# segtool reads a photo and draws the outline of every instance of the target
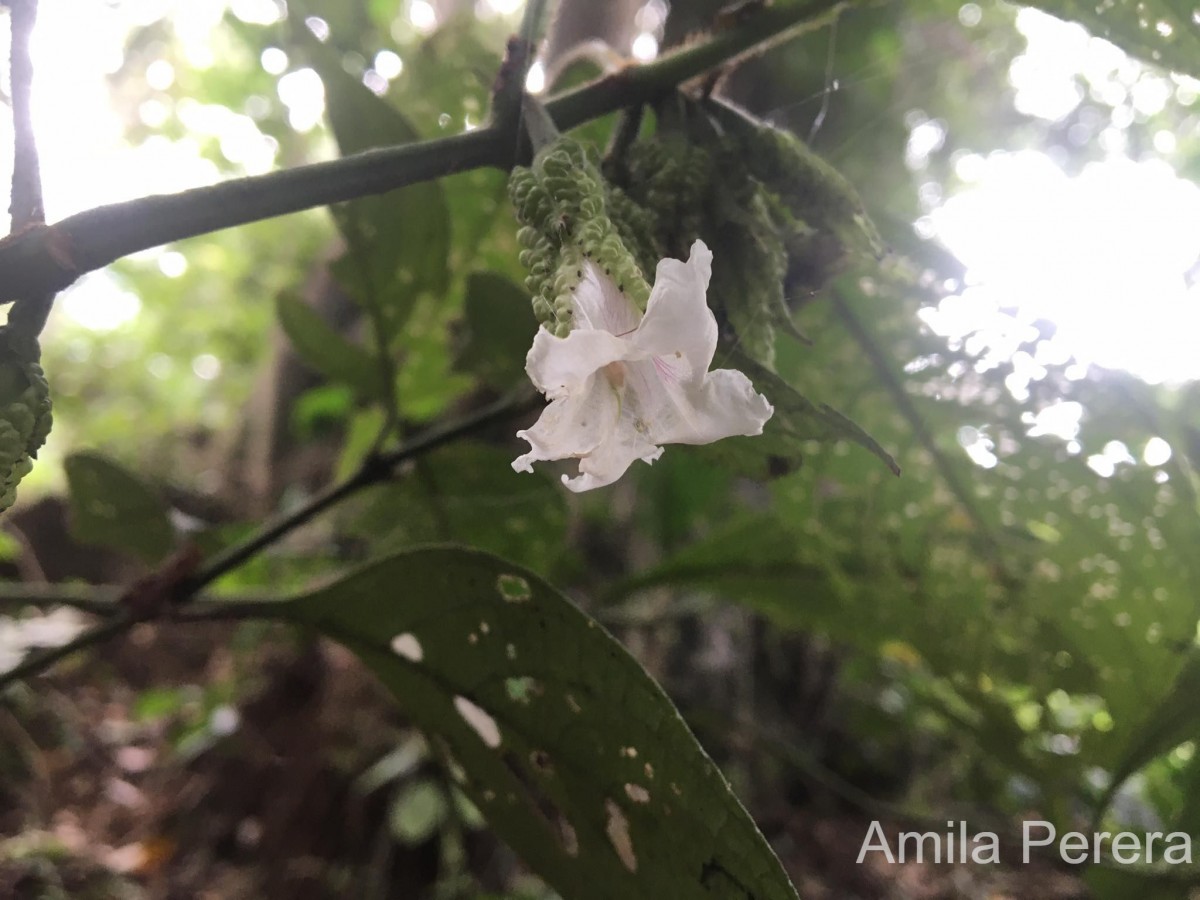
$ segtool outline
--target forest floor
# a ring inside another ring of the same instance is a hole
[[[10,692],[0,709],[0,897],[163,900],[178,898],[313,900],[336,897],[423,897],[445,871],[447,855],[436,834],[409,846],[392,839],[389,823],[399,777],[389,777],[389,764],[413,779],[433,766],[410,753],[402,766],[395,749],[409,731],[385,693],[351,655],[330,644],[302,644],[283,629],[145,625],[117,643]],[[771,816],[767,831],[804,900],[951,900],[1072,900],[1089,896],[1079,878],[1044,866],[890,863],[879,854],[855,864],[872,816],[852,809],[831,814],[792,807]],[[518,860],[484,830],[468,834],[459,861],[489,890],[498,892],[523,878]],[[904,829],[897,821],[880,823],[889,837]]]

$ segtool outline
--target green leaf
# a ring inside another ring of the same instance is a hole
[[[734,440],[719,442],[710,453],[732,455],[738,464],[751,463],[761,470],[753,473],[763,477],[782,473],[776,470],[790,471],[800,465],[802,444],[807,440],[827,441],[848,440],[865,448],[885,463],[894,474],[899,475],[900,469],[891,455],[873,438],[854,422],[830,406],[811,402],[778,375],[737,348],[719,351],[714,366],[731,367],[742,371],[751,379],[756,389],[765,395],[774,407],[774,414],[765,426],[763,435],[749,440]]]
[[[373,407],[359,411],[350,418],[334,474],[337,480],[349,478],[362,464],[375,445],[386,422],[386,415],[381,408]]]
[[[837,615],[839,594],[837,584],[828,568],[802,558],[798,536],[772,516],[756,516],[727,522],[658,564],[616,585],[611,596],[621,597],[643,589],[661,585],[702,587],[761,611],[778,624],[787,627],[810,625],[820,616]]]
[[[1200,692],[1200,649],[1192,648],[1166,694],[1157,700],[1139,726],[1130,732],[1130,739],[1112,770],[1111,781],[1097,808],[1097,818],[1101,815],[1126,780],[1150,761],[1185,741],[1200,736],[1200,705],[1195,701]]]
[[[280,605],[280,617],[310,625],[354,650],[376,673],[439,748],[457,782],[497,831],[538,874],[571,900],[726,898],[769,900],[797,897],[781,866],[720,773],[695,740],[665,694],[618,642],[539,577],[485,553],[455,548],[429,548],[399,554],[366,567],[312,593]]]
[[[306,391],[296,399],[291,416],[291,426],[295,435],[302,440],[311,439],[333,428],[341,426],[351,415],[355,408],[354,392],[345,384],[323,384]]]
[[[112,459],[96,452],[85,451],[71,454],[64,462],[70,498],[73,532],[79,540],[133,553],[152,564],[166,557],[174,547],[176,537],[168,516],[168,507],[161,495],[138,476]]]
[[[426,778],[406,785],[393,802],[390,819],[391,832],[400,842],[410,846],[418,845],[431,838],[447,817],[448,807],[445,795],[437,784]]]
[[[543,472],[517,473],[511,469],[512,452],[479,443],[461,442],[427,458],[408,476],[376,489],[373,500],[351,527],[365,537],[374,539],[387,548],[450,540],[487,550],[543,571],[559,554],[568,525],[564,494],[553,478]]]
[[[1031,0],[1028,4],[1063,19],[1077,21],[1095,34],[1112,42],[1131,55],[1194,77],[1200,77],[1200,28],[1197,24],[1195,3],[1178,0],[1143,0],[1139,2],[1097,3],[1092,0]]]
[[[474,386],[470,377],[453,371],[453,354],[450,344],[450,330],[454,315],[452,307],[458,297],[442,299],[429,298],[419,304],[410,317],[401,340],[402,364],[397,379],[400,412],[405,419],[414,422],[428,422],[445,412],[458,399]]]
[[[418,296],[425,291],[441,295],[447,288],[450,275],[448,263],[451,229],[442,188],[435,182],[425,182],[375,197],[368,197],[335,206],[331,212],[348,245],[347,253],[333,264],[332,271],[352,296],[372,313],[376,327],[383,329],[388,340],[399,334]],[[307,55],[325,85],[329,118],[340,150],[344,156],[374,148],[410,143],[421,137],[401,112],[379,97],[343,68],[341,59],[332,47],[319,43],[309,35],[305,42]]]
[[[383,396],[382,370],[371,354],[362,348],[350,342],[325,322],[313,308],[295,295],[285,292],[277,296],[276,305],[278,320],[300,358],[309,366],[334,381],[349,385],[365,397],[373,399]]]
[[[456,369],[474,374],[485,384],[499,391],[505,391],[524,376],[524,360],[537,329],[537,324],[532,314],[528,292],[504,276],[494,272],[475,272],[468,277],[464,308],[464,336],[456,362]]]

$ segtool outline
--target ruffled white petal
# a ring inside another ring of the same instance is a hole
[[[573,457],[583,458],[594,451],[617,428],[621,405],[617,393],[603,374],[597,374],[578,392],[553,400],[543,411],[537,422],[529,429],[517,432],[517,436],[530,443],[530,451],[511,463],[516,471],[531,472],[533,462]]]
[[[742,372],[728,369],[715,370],[689,382],[671,378],[661,360],[627,364],[626,404],[633,393],[636,397],[635,405],[641,410],[641,423],[654,443],[705,444],[731,436],[760,434],[773,409],[766,399],[755,391],[751,382]]]
[[[617,336],[627,336],[635,330],[642,317],[641,312],[629,296],[619,290],[617,285],[592,260],[585,260],[582,267],[583,276],[573,295],[572,302],[574,317],[573,328],[601,330]]]
[[[579,458],[579,475],[562,479],[569,489],[579,492],[613,483],[638,459],[652,464],[667,443],[704,444],[730,436],[760,434],[774,410],[743,373],[728,368],[709,372],[717,341],[717,324],[705,298],[711,274],[712,254],[701,241],[694,242],[688,262],[661,260],[645,317],[594,263],[586,261],[581,282],[573,297],[574,328],[565,339],[540,330],[526,359],[526,370],[535,384],[551,401],[533,427],[517,434],[530,443],[530,451],[512,463],[517,471],[531,471],[533,461]]]
[[[580,475],[574,478],[563,475],[563,482],[571,491],[580,492],[611,484],[622,476],[635,461],[641,460],[649,464],[658,459],[663,453],[663,448],[655,444],[644,423],[636,394],[625,390],[618,424],[591,453],[581,458],[579,465]]]
[[[629,343],[605,331],[576,328],[564,338],[556,337],[543,327],[539,329],[526,360],[526,372],[537,388],[551,399],[567,396],[583,390],[588,381],[595,373],[611,363],[623,359],[630,350]]]
[[[682,380],[701,378],[711,364],[716,348],[718,333],[717,321],[706,303],[706,294],[711,276],[712,253],[701,240],[693,242],[689,259],[686,263],[671,258],[660,261],[644,318],[631,339],[646,355],[659,357],[671,363],[677,370],[676,376]]]
[[[763,395],[756,392],[749,378],[739,371],[730,369],[710,371],[701,382],[686,386],[674,397],[677,414],[674,419],[665,415],[653,433],[654,438],[663,443],[704,444],[734,436],[752,436],[762,434],[764,426],[773,414],[773,408]]]

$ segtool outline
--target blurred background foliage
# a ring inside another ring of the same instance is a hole
[[[1195,682],[1200,544],[1200,393],[1193,379],[1158,380],[1095,364],[1044,315],[974,300],[965,266],[934,237],[937,210],[975,185],[983,162],[1035,150],[1072,178],[1115,156],[1200,177],[1194,20],[1176,20],[1175,4],[1139,3],[1140,21],[1087,13],[1082,21],[1134,55],[1069,28],[1058,39],[1093,52],[1062,78],[1073,100],[1050,114],[1029,99],[1029,83],[1063,74],[1023,71],[1052,19],[1005,3],[936,2],[855,5],[838,22],[755,58],[722,82],[725,95],[804,138],[854,184],[893,252],[881,265],[861,265],[795,311],[812,347],[780,339],[775,369],[802,394],[846,413],[898,460],[900,479],[859,447],[810,443],[792,449],[799,468],[766,483],[744,482],[705,450],[675,448],[608,491],[569,497],[549,473],[513,474],[511,426],[438,451],[393,483],[368,490],[221,583],[228,592],[299,586],[385,552],[439,540],[486,548],[544,575],[613,629],[668,690],[776,846],[804,896],[885,896],[879,883],[842,881],[803,848],[815,829],[789,825],[796,810],[939,822],[952,817],[1005,832],[1030,813],[1060,827],[1200,831]],[[53,442],[35,474],[47,496],[64,487],[63,457],[89,447],[124,465],[164,500],[146,531],[170,527],[212,547],[243,533],[256,518],[295,503],[365,457],[393,401],[402,434],[449,412],[477,407],[512,386],[536,326],[525,299],[503,173],[484,169],[382,197],[192,239],[125,260],[68,292],[42,343],[57,407]],[[231,177],[478,126],[520,3],[363,0],[351,3],[249,1],[118,5],[120,59],[107,81],[125,145],[184,153],[205,179]],[[481,878],[498,891],[519,877],[473,846],[480,824],[401,720],[383,721],[334,767],[389,790],[388,825],[413,884],[439,881],[448,896]],[[260,690],[255,654],[284,656],[288,641],[262,629],[242,632],[225,663],[178,688],[128,685],[141,715],[171,719],[174,765],[230,736],[216,714]],[[653,0],[598,9],[567,1],[552,37],[585,21],[622,56],[646,57],[719,21],[721,2]],[[15,578],[54,568],[20,515],[45,501],[24,488],[8,551]],[[86,503],[75,496],[76,536],[144,554],[145,538],[87,529]],[[1097,868],[1086,875],[1095,896],[1127,897],[1133,875]],[[1092,315],[1134,321],[1140,316],[1136,283],[1121,305]],[[1193,239],[1188,301],[1195,307],[1200,248]],[[1187,885],[1148,882],[1165,897],[1187,895]],[[1046,2],[1043,8],[1069,16],[1078,4]],[[831,853],[855,856],[862,834]],[[611,122],[581,131],[603,142]],[[66,560],[61,578],[89,579]]]

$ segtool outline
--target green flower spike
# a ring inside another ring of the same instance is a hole
[[[537,153],[531,168],[517,167],[510,176],[509,193],[519,221],[524,225],[517,234],[523,250],[520,258],[529,273],[525,284],[532,294],[535,317],[553,334],[563,337],[573,328],[571,298],[583,275],[583,261],[592,260],[643,311],[651,291],[642,268],[623,238],[622,230],[615,225],[608,211],[608,190],[596,162],[580,143],[570,138],[558,138]],[[636,229],[624,229],[632,238]]]
[[[27,338],[14,332],[11,326],[0,327],[0,481],[0,513],[15,503],[17,485],[32,469],[32,462],[50,432],[52,419],[48,385],[39,362],[40,352],[36,338]]]

